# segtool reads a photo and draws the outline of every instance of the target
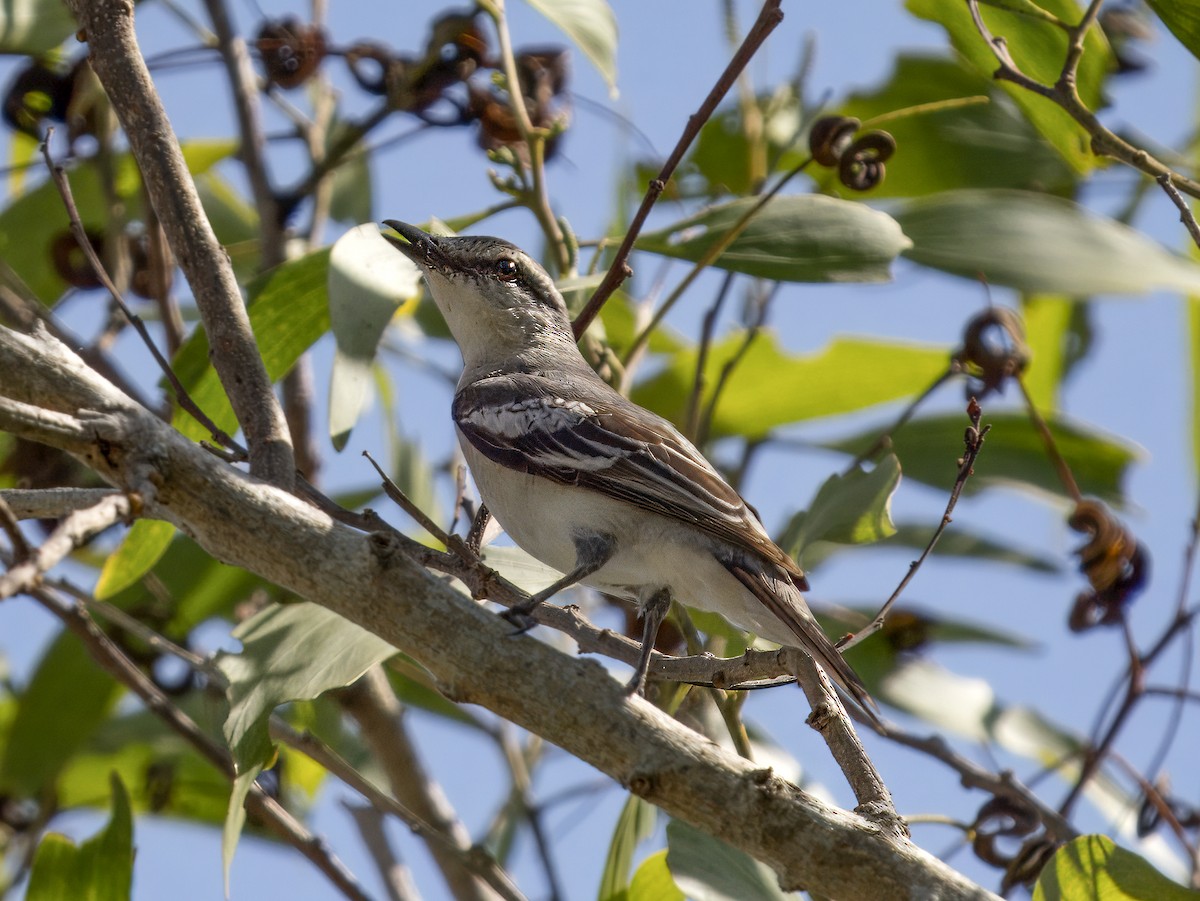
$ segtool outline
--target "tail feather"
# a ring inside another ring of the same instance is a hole
[[[722,561],[728,570],[752,593],[775,618],[785,625],[797,637],[796,645],[814,659],[846,694],[854,700],[872,722],[879,724],[878,707],[860,678],[849,665],[818,624],[798,590],[789,582],[773,579],[761,570],[748,568],[737,561]],[[779,591],[782,584],[787,586],[786,592]]]

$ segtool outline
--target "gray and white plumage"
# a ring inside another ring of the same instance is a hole
[[[579,568],[591,538],[599,538],[604,563],[581,580],[585,585],[638,602],[641,608],[666,593],[690,606],[719,613],[738,626],[776,643],[805,650],[869,713],[873,704],[861,682],[818,626],[802,597],[804,573],[771,539],[755,513],[691,443],[667,421],[623,397],[595,374],[577,349],[565,304],[545,270],[510,242],[488,237],[433,237],[412,226],[391,220],[384,222],[405,239],[385,238],[417,264],[463,355],[464,366],[452,407],[462,449],[483,501],[515,542],[532,556],[567,574]]]

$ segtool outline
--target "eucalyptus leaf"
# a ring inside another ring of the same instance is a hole
[[[44,836],[34,856],[29,884],[25,895],[26,901],[63,901],[68,898],[83,901],[127,901],[131,897],[134,853],[132,817],[128,793],[120,779],[114,774],[111,778],[112,815],[108,823],[101,831],[78,846],[65,836],[51,833]]]
[[[667,825],[668,852],[667,863],[676,884],[691,901],[783,901],[788,897],[779,887],[777,878],[771,869],[722,841],[679,820],[673,819]]]
[[[626,898],[630,883],[630,872],[634,855],[639,844],[651,835],[655,827],[657,817],[656,809],[648,802],[631,793],[622,809],[614,829],[601,878],[598,896],[599,901],[619,901]]]
[[[596,67],[609,87],[610,96],[615,99],[617,95],[617,52],[618,30],[615,16],[607,0],[526,0],[531,6],[565,32],[580,48]]]
[[[667,862],[668,852],[664,849],[648,856],[639,866],[630,882],[626,896],[627,901],[686,901],[686,897],[675,883]]]
[[[416,265],[387,242],[374,224],[364,224],[348,231],[334,244],[329,258],[328,289],[330,324],[337,343],[329,390],[329,428],[335,449],[342,450],[367,401],[372,367],[379,342],[389,322],[403,307],[414,308],[420,294],[420,273]]]
[[[792,518],[779,545],[799,561],[805,548],[813,542],[819,540],[848,544],[873,543],[894,534],[896,530],[890,515],[891,498],[899,484],[901,475],[900,463],[894,454],[887,454],[868,471],[858,465],[845,474],[835,473],[823,483],[806,511]]]
[[[1054,901],[1072,898],[1093,898],[1113,901],[1200,901],[1200,892],[1188,889],[1163,875],[1144,858],[1118,846],[1108,836],[1092,834],[1076,837],[1059,849],[1042,871],[1033,890],[1033,901]]]
[[[876,282],[889,280],[892,260],[912,245],[895,220],[886,214],[861,204],[817,194],[776,196],[749,220],[744,230],[714,262],[715,267],[768,279],[792,282]],[[659,231],[641,235],[636,245],[639,250],[695,262],[701,259],[758,200],[745,198],[712,207]]]
[[[905,255],[917,263],[975,280],[982,277],[992,284],[1011,286],[1023,291],[1079,297],[1101,294],[1140,294],[1158,288],[1200,292],[1200,265],[1163,248],[1128,226],[1093,213],[1071,201],[1032,192],[1004,190],[960,190],[910,201],[893,213],[913,243]]]
[[[1148,4],[1171,32],[1194,57],[1200,58],[1200,8],[1191,0],[1147,0]]]
[[[990,3],[980,5],[981,13],[992,34],[1005,40],[1007,48],[1023,72],[1045,85],[1054,85],[1059,78],[1067,52],[1067,33],[1044,18],[1045,12],[1068,24],[1080,21],[1082,12],[1075,0],[1041,0],[1034,9],[1044,16],[1026,15],[1019,9],[1006,9]],[[1091,152],[1088,135],[1063,108],[1024,88],[1006,81],[998,81],[1000,88],[1006,91],[1032,125],[1052,144],[1067,163],[1078,173],[1087,173],[1099,163]],[[939,23],[946,29],[953,47],[983,77],[991,79],[999,63],[974,24],[967,4],[944,2],[940,0],[907,0],[906,7],[916,16]],[[1112,52],[1099,27],[1092,27],[1085,37],[1083,53],[1076,76],[1076,89],[1084,105],[1092,111],[1098,111],[1105,105],[1104,80],[1116,68]]]
[[[1041,435],[1025,414],[1008,412],[985,414],[982,423],[992,425],[964,492],[970,494],[998,484],[1034,489],[1069,499],[1053,463],[1049,459]],[[1139,451],[1117,438],[1103,434],[1092,427],[1060,417],[1050,417],[1048,424],[1057,446],[1082,492],[1120,506],[1124,500],[1124,479],[1129,465],[1139,457]],[[957,461],[963,452],[965,418],[956,414],[913,419],[892,436],[892,446],[908,478],[949,491],[957,475]],[[855,456],[872,445],[879,435],[873,428],[853,437],[825,443],[821,446]]]
[[[118,549],[106,558],[94,590],[95,598],[102,600],[107,599],[139,581],[158,561],[166,551],[175,535],[175,528],[171,523],[159,520],[141,519],[133,524]]]
[[[63,0],[6,0],[0,7],[0,53],[41,57],[58,46],[77,31],[78,24]]]
[[[865,122],[876,117],[885,117],[878,127],[885,129],[895,138],[899,151],[888,160],[886,178],[868,194],[872,197],[913,197],[959,188],[1035,188],[1046,191],[1068,191],[1076,176],[1057,151],[1037,132],[990,76],[972,70],[958,58],[901,53],[885,83],[874,91],[851,94],[837,111]],[[832,171],[825,178],[833,185]]]
[[[249,320],[269,376],[273,381],[283,377],[310,346],[329,329],[329,309],[326,283],[330,251],[325,249],[285,263],[255,280],[249,287]],[[172,367],[194,402],[222,429],[228,432],[236,431],[237,421],[220,381],[210,362],[207,334],[198,328],[175,356]],[[178,410],[171,421],[174,427],[192,440],[210,439],[207,431],[183,410]]]
[[[838,337],[814,354],[792,354],[783,349],[773,334],[761,331],[743,352],[744,337],[739,333],[710,346],[703,375],[706,390],[700,400],[707,409],[718,384],[725,383],[709,429],[712,436],[737,435],[754,438],[764,437],[774,429],[787,424],[848,413],[919,394],[948,369],[949,349],[853,337]],[[696,376],[697,350],[689,349],[671,356],[666,367],[657,375],[635,386],[632,395],[634,400],[682,426],[689,395]],[[724,372],[736,359],[736,363],[726,379]]]

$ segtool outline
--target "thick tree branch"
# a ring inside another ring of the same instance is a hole
[[[230,260],[217,240],[202,207],[172,127],[154,87],[138,45],[134,29],[134,6],[131,0],[67,0],[87,39],[91,64],[109,96],[121,100],[114,104],[157,216],[193,292],[210,341],[212,360],[250,446],[251,472],[271,483],[290,489],[294,480],[294,461],[286,423],[256,345]]]
[[[390,535],[357,533],[318,510],[211,457],[93,373],[70,350],[42,332],[27,336],[0,328],[0,370],[7,374],[0,391],[0,425],[71,452],[116,486],[127,489],[149,480],[158,490],[145,512],[172,522],[219,560],[246,568],[369,629],[424,665],[447,698],[480,705],[556,744],[672,815],[720,837],[774,868],[785,886],[835,897],[910,898],[985,898],[994,896],[918,848],[854,814],[829,807],[772,773],[719,748],[640,698],[632,697],[593,660],[575,659],[528,636],[513,636],[508,624],[450,588],[404,554]]]

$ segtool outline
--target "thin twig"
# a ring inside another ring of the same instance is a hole
[[[1200,249],[1200,229],[1191,206],[1186,202],[1167,174],[1162,174],[1155,179],[1160,186],[1180,212],[1180,220],[1185,226],[1194,243]]]
[[[1046,421],[1042,416],[1031,395],[1021,374],[1017,372],[1016,380],[1024,399],[1029,417],[1040,436],[1062,484],[1064,489],[1077,504],[1083,500],[1083,495],[1066,460],[1061,453]]]
[[[781,0],[766,0],[755,22],[746,35],[740,47],[699,108],[689,119],[682,135],[658,174],[650,183],[642,202],[631,222],[604,279],[573,323],[574,334],[578,338],[585,331],[609,297],[632,272],[627,262],[636,240],[652,208],[687,151],[730,88],[769,35],[782,20]]]
[[[141,318],[131,310],[110,277],[91,244],[82,221],[70,187],[69,179],[64,169],[53,160],[49,146],[50,137],[54,131],[50,128],[42,145],[42,153],[53,180],[59,192],[68,216],[72,233],[98,279],[139,335],[173,390],[177,403],[208,431],[214,440],[222,446],[236,451],[245,457],[246,451],[230,436],[218,427],[194,402],[153,340]]]
[[[964,437],[965,451],[959,462],[958,472],[941,520],[919,557],[911,563],[905,575],[868,626],[841,639],[836,645],[842,651],[851,648],[882,628],[891,609],[929,555],[952,520],[952,514],[967,480],[973,473],[975,464],[991,426],[980,426],[982,411],[973,397],[968,406],[968,414],[971,424]]]

